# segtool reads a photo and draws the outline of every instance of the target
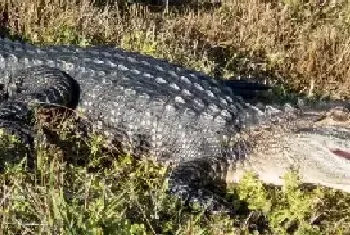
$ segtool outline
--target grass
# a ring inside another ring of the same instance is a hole
[[[40,131],[45,127],[43,123],[38,123],[38,137],[34,155],[36,167],[32,169],[26,163],[26,153],[20,143],[10,136],[5,135],[0,142],[4,167],[1,175],[0,234],[258,234],[350,234],[349,226],[350,220],[349,212],[350,196],[339,191],[322,188],[312,188],[301,185],[295,173],[287,174],[284,187],[275,187],[263,184],[253,175],[248,173],[239,184],[227,186],[227,200],[234,205],[236,213],[233,217],[223,214],[209,215],[200,209],[189,210],[177,199],[165,193],[166,184],[164,180],[165,168],[147,161],[136,161],[129,156],[117,156],[103,151],[102,142],[99,136],[83,138],[70,128],[74,125],[65,119],[56,128],[57,136],[64,145],[43,144],[46,140],[41,138]],[[349,44],[350,5],[347,0],[327,1],[323,4],[318,1],[285,0],[275,1],[264,0],[224,1],[221,7],[208,9],[172,8],[163,11],[152,7],[137,4],[126,7],[123,1],[113,5],[95,4],[86,0],[8,0],[0,2],[1,18],[4,33],[14,36],[21,35],[25,40],[40,44],[45,43],[65,43],[85,45],[96,44],[111,44],[171,61],[219,77],[228,78],[239,75],[252,74],[256,80],[267,80],[281,87],[278,91],[285,97],[290,89],[311,97],[345,98],[349,96],[350,55]]]
[[[0,152],[5,167],[0,175],[0,191],[2,196],[0,202],[0,233],[5,234],[349,234],[350,217],[348,211],[350,204],[350,196],[339,191],[318,187],[302,186],[295,172],[290,172],[285,175],[285,183],[282,188],[264,184],[249,172],[242,178],[239,184],[227,185],[226,200],[233,205],[235,213],[230,215],[225,213],[209,214],[196,204],[186,206],[177,197],[167,194],[166,167],[146,160],[136,160],[128,155],[118,155],[104,150],[103,145],[104,141],[102,136],[94,135],[87,137],[80,137],[72,119],[68,116],[60,115],[55,123],[45,125],[42,109],[35,117],[37,136],[35,154],[30,156],[20,149],[27,149],[14,137],[3,132]],[[41,138],[48,127],[57,135],[55,141]],[[28,166],[27,161],[31,156],[35,157],[35,168]],[[24,160],[9,161],[13,156]]]
[[[348,65],[350,58],[349,42],[350,6],[347,0],[327,1],[322,4],[317,0],[295,0],[291,1],[249,0],[240,1],[225,0],[220,8],[200,9],[195,10],[179,8],[166,11],[160,11],[148,6],[132,5],[126,8],[121,0],[113,6],[105,6],[100,2],[99,7],[87,0],[61,1],[8,0],[0,3],[0,7],[6,11],[5,20],[11,34],[17,34],[36,43],[60,43],[89,44],[106,43],[120,46],[129,50],[138,51],[167,59],[173,62],[225,78],[250,73],[258,79],[268,79],[275,83],[282,84],[286,89],[300,91],[309,96],[329,96],[339,98],[349,97],[349,83],[346,78],[350,75]]]

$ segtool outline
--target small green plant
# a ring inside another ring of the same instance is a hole
[[[285,175],[285,183],[281,191],[277,194],[279,201],[274,207],[274,211],[272,211],[268,217],[271,225],[272,230],[276,233],[283,234],[289,234],[291,231],[296,234],[319,234],[320,230],[317,226],[313,226],[311,219],[314,214],[314,207],[316,206],[317,200],[320,195],[319,191],[317,190],[310,192],[306,192],[302,190],[300,186],[300,182],[296,173],[290,172]]]
[[[42,37],[44,42],[46,43],[53,44],[77,44],[83,46],[90,45],[91,41],[83,35],[77,32],[77,31],[74,26],[74,24],[65,23],[61,23],[58,25],[56,25],[46,29],[41,36]]]
[[[148,32],[142,31],[138,31],[136,30],[123,35],[121,42],[121,47],[128,50],[134,51],[138,51],[145,54],[156,56],[157,48],[157,43],[156,38],[152,31],[146,31]]]
[[[298,177],[298,173],[294,171],[290,171],[285,174],[285,181],[283,187],[272,187],[264,184],[253,174],[249,172],[242,178],[238,186],[238,193],[241,200],[248,203],[249,214],[252,215],[260,212],[268,221],[268,230],[273,234],[344,234],[344,226],[348,225],[349,215],[341,222],[335,217],[325,219],[328,210],[333,211],[328,207],[337,208],[339,207],[338,201],[330,206],[331,195],[340,195],[339,200],[345,205],[349,206],[349,196],[339,193],[334,194],[335,190],[318,187],[302,186]],[[332,226],[338,224],[336,229]],[[338,213],[342,213],[340,209]]]

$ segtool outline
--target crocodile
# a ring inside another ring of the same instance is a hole
[[[170,191],[179,195],[187,200],[196,200],[207,202],[212,195],[205,186],[217,180],[234,181],[237,174],[231,174],[240,162],[252,163],[251,157],[261,154],[266,157],[254,157],[261,162],[254,165],[265,166],[267,162],[271,166],[265,168],[274,174],[282,158],[276,153],[271,159],[268,154],[270,150],[282,148],[283,144],[295,143],[292,147],[296,150],[306,140],[296,141],[301,134],[321,136],[330,142],[337,138],[347,142],[346,134],[338,137],[321,127],[315,128],[315,123],[319,118],[321,111],[317,110],[317,115],[310,114],[288,104],[276,106],[248,103],[240,96],[264,88],[244,82],[239,83],[218,81],[202,73],[172,64],[165,60],[158,59],[113,47],[82,47],[66,45],[52,45],[38,46],[3,38],[0,42],[0,75],[5,93],[9,96],[0,104],[0,126],[22,137],[29,142],[33,140],[30,124],[24,120],[30,109],[30,103],[61,105],[81,110],[93,123],[92,129],[100,131],[109,139],[122,143],[122,148],[134,155],[147,155],[155,161],[170,165],[172,169],[169,176],[170,182]],[[336,163],[343,181],[350,179],[350,175],[346,172],[350,167],[350,162],[344,161]],[[327,169],[329,163],[320,161],[316,172],[327,171],[337,175],[337,169]],[[270,144],[268,140],[277,142],[277,148]],[[326,181],[314,182],[328,185]],[[258,146],[269,146],[262,149]],[[341,150],[347,151],[342,145]]]

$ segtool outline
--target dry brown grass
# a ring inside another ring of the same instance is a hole
[[[289,87],[304,91],[312,95],[319,93],[342,97],[349,95],[349,45],[350,3],[345,0],[340,0],[335,4],[318,5],[316,0],[302,6],[301,0],[227,0],[222,7],[208,11],[187,10],[180,13],[153,12],[149,7],[133,6],[127,9],[102,7],[98,8],[87,0],[2,0],[0,6],[3,16],[0,22],[9,28],[11,34],[18,34],[36,43],[69,43],[86,44],[109,43],[128,49],[167,59],[209,73],[228,77],[242,73],[265,74],[272,80],[278,80]],[[159,230],[159,234],[248,234],[249,228],[258,223],[263,214],[273,234],[290,234],[291,228],[299,234],[349,234],[349,213],[350,197],[336,192],[319,190],[305,193],[295,186],[297,181],[291,181],[284,190],[268,188],[252,177],[246,177],[235,191],[239,192],[239,200],[232,197],[232,203],[247,214],[235,219],[210,217],[210,222],[200,214],[195,216],[176,209],[175,203],[166,197],[163,191],[163,171],[142,163],[130,174],[131,159],[112,161],[112,168],[91,172],[81,166],[71,166],[61,159],[68,148],[84,159],[89,159],[89,167],[99,170],[106,156],[102,154],[99,138],[79,141],[70,136],[72,124],[55,120],[48,125],[65,132],[57,137],[64,139],[45,149],[39,146],[37,150],[37,170],[33,176],[26,173],[20,166],[9,167],[5,174],[0,174],[1,212],[0,234],[108,234],[153,234]],[[136,222],[131,222],[125,208],[129,208],[130,213]],[[0,150],[6,150],[2,141]],[[154,217],[160,211],[161,219]],[[204,227],[203,220],[210,225]],[[40,113],[44,119],[46,113]],[[237,233],[233,223],[238,227]],[[148,194],[144,188],[149,188]],[[74,196],[72,201],[69,194]]]
[[[307,4],[300,0],[287,1],[257,0],[226,0],[222,7],[206,11],[202,10],[196,11],[189,9],[180,13],[169,11],[169,13],[151,11],[150,7],[132,6],[126,10],[119,7],[96,7],[88,0],[67,1],[63,0],[6,0],[7,4],[0,3],[0,7],[9,15],[7,24],[11,32],[22,35],[35,42],[56,43],[77,43],[82,44],[111,43],[129,50],[138,51],[160,57],[209,73],[227,77],[248,72],[254,75],[268,74],[268,79],[283,83],[285,87],[300,90],[312,96],[320,94],[343,98],[349,96],[350,32],[350,4],[347,0],[331,1],[321,4],[319,0],[310,0]]]

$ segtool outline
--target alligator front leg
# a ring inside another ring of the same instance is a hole
[[[0,128],[5,134],[14,136],[28,147],[29,160],[33,160],[33,156],[34,140],[36,132],[34,128],[32,120],[33,116],[33,108],[43,106],[68,106],[72,101],[72,94],[73,80],[67,75],[59,70],[43,66],[36,67],[30,68],[20,71],[11,75],[11,81],[12,85],[16,84],[18,86],[9,86],[8,89],[14,89],[8,99],[0,103]],[[12,159],[15,156],[9,156],[11,159],[1,159],[4,161],[16,161],[16,159]]]

